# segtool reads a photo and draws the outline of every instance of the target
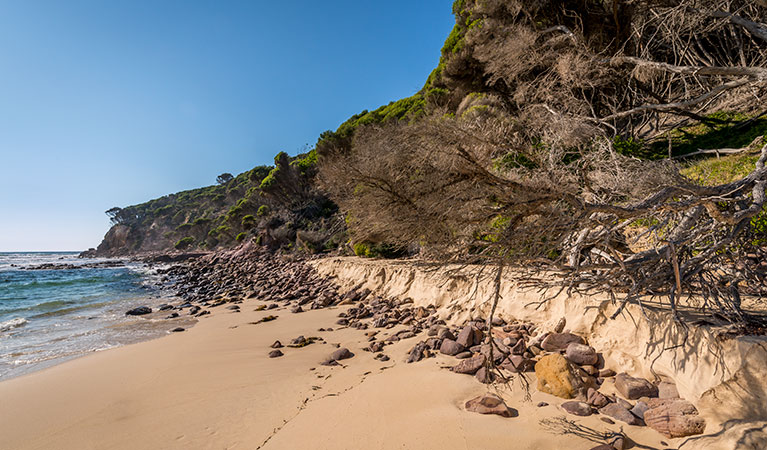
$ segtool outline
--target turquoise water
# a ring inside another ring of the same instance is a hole
[[[0,253],[0,379],[10,378],[88,353],[152,338],[166,333],[168,325],[161,320],[127,316],[124,312],[133,307],[143,305],[153,306],[170,300],[167,295],[155,288],[157,279],[155,271],[140,263],[128,263],[123,267],[43,270],[25,270],[26,267],[49,263],[81,265],[99,260],[79,260],[76,253]]]

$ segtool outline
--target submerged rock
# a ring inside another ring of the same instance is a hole
[[[152,309],[150,307],[146,306],[141,306],[130,310],[125,313],[125,315],[133,315],[133,316],[149,314],[152,313]]]

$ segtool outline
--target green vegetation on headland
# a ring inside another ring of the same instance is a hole
[[[236,176],[226,173],[217,176],[215,185],[165,196],[145,203],[107,211],[115,225],[97,251],[102,254],[119,254],[172,249],[188,251],[222,248],[249,242],[275,249],[316,252],[338,249],[365,257],[393,257],[421,251],[429,242],[421,236],[391,233],[397,227],[370,226],[371,222],[397,221],[414,229],[413,223],[392,218],[406,209],[420,210],[419,199],[448,189],[444,185],[425,186],[432,172],[446,170],[445,184],[461,184],[434,213],[442,222],[429,232],[457,242],[464,231],[470,243],[460,242],[467,254],[477,254],[507,242],[506,249],[490,252],[495,256],[531,252],[541,259],[558,260],[563,254],[557,227],[535,228],[536,219],[520,219],[518,213],[527,206],[504,206],[502,190],[485,195],[486,180],[472,181],[460,171],[471,165],[472,149],[478,142],[490,149],[481,161],[489,175],[516,181],[549,170],[551,179],[574,181],[599,161],[599,143],[609,142],[610,150],[631,161],[664,161],[670,157],[685,169],[680,174],[701,185],[729,182],[753,168],[757,157],[747,153],[719,158],[707,154],[686,158],[699,150],[745,147],[767,132],[767,120],[753,110],[714,108],[664,117],[664,121],[614,119],[600,129],[592,116],[608,117],[617,110],[661,101],[661,96],[647,88],[657,75],[617,62],[596,68],[594,64],[612,54],[631,55],[631,44],[663,56],[665,43],[657,49],[641,39],[635,43],[623,34],[631,20],[650,20],[631,9],[612,11],[607,3],[588,0],[573,14],[527,1],[457,0],[452,4],[456,22],[442,47],[439,62],[418,92],[370,111],[365,110],[320,135],[314,147],[295,157],[279,151],[272,166],[260,166]],[[463,153],[456,161],[439,161],[438,153],[453,146]],[[482,215],[475,217],[454,203],[463,201],[481,205]],[[614,202],[628,202],[644,186],[614,195]],[[524,193],[552,187],[540,180]],[[547,211],[552,223],[569,219]],[[399,209],[381,209],[398,201],[407,206]],[[420,165],[410,164],[421,155],[430,155]],[[419,146],[411,155],[401,150],[410,146]],[[328,170],[330,160],[338,163],[337,171]],[[635,99],[625,95],[627,82]],[[587,193],[605,197],[603,191]],[[635,223],[654,223],[649,218]],[[669,82],[669,93],[677,88]]]

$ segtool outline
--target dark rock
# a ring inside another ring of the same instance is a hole
[[[179,327],[172,329],[171,332],[181,332],[185,331],[185,328]]]
[[[203,310],[195,315],[195,317],[199,317],[211,314],[209,310]]]
[[[490,384],[495,380],[495,376],[491,371],[487,369],[488,368],[484,366],[479,368],[475,375],[475,376],[480,383],[486,384]]]
[[[269,352],[268,356],[271,358],[274,358],[283,356],[283,352],[280,350],[276,349]]]
[[[158,309],[160,311],[172,310],[174,307],[171,305],[167,304],[163,304],[159,306]]]
[[[567,359],[576,364],[581,365],[592,365],[597,363],[598,359],[597,354],[594,348],[586,345],[573,342],[568,345],[566,349],[566,355]]]
[[[600,417],[600,420],[606,423],[611,424],[615,424],[615,421],[607,417]]]
[[[472,352],[468,351],[463,351],[463,352],[456,354],[455,357],[457,359],[464,359],[469,358],[472,356]]]
[[[614,446],[607,444],[602,444],[591,448],[590,450],[617,450]]]
[[[599,412],[614,419],[633,425],[641,426],[645,424],[642,421],[642,420],[633,415],[629,410],[620,405],[616,403],[610,403],[604,407],[599,409]]]
[[[135,316],[148,314],[152,313],[152,309],[150,307],[146,306],[142,306],[130,310],[125,313],[125,315],[130,315]]]
[[[630,411],[630,412],[636,416],[641,419],[644,419],[644,414],[649,408],[650,407],[646,403],[642,401],[638,401]]]
[[[481,343],[482,336],[482,332],[478,329],[470,325],[466,325],[461,331],[456,339],[456,342],[466,348],[471,347],[474,345],[477,345]]]
[[[607,405],[609,401],[606,396],[597,390],[593,389],[594,388],[589,388],[587,392],[587,402],[597,408],[601,408]]]
[[[179,317],[179,314],[176,312],[174,312],[165,318],[167,319],[171,319]]]
[[[615,379],[615,386],[618,392],[619,392],[625,397],[632,400],[642,397],[658,397],[658,388],[647,380],[642,378],[632,377],[625,373],[619,373]]]
[[[322,365],[332,365],[337,364],[337,361],[351,358],[355,355],[346,348],[339,348],[326,358]]]
[[[484,365],[486,361],[486,357],[480,353],[476,353],[471,358],[465,359],[460,362],[455,366],[451,370],[456,373],[467,374],[474,374]]]
[[[537,407],[543,407],[548,406],[548,403],[546,402],[539,402],[537,405]]]
[[[588,416],[592,414],[592,407],[587,403],[579,401],[569,401],[567,402],[563,402],[561,406],[565,411],[571,414],[581,416]]]
[[[428,356],[428,352],[429,348],[428,343],[421,341],[413,347],[410,352],[406,361],[408,363],[417,362]]]
[[[271,346],[271,348],[277,349],[278,348],[282,348],[283,346],[279,340],[276,340]]]
[[[474,412],[481,414],[495,414],[504,417],[511,417],[512,413],[501,398],[493,394],[485,394],[485,395],[474,398],[465,403],[465,407],[467,411]]]
[[[574,343],[583,344],[585,343],[582,337],[571,333],[551,333],[542,341],[541,346],[544,351],[556,352],[566,350],[569,344]]]

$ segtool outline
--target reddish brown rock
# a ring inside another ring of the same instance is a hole
[[[541,346],[545,351],[556,352],[565,350],[568,346],[570,344],[574,342],[579,344],[583,344],[585,343],[582,337],[569,333],[551,333],[542,341]]]
[[[566,355],[567,359],[576,364],[581,365],[593,365],[597,363],[598,359],[597,353],[593,347],[586,345],[573,342],[566,347]]]
[[[465,407],[467,411],[475,412],[481,414],[495,414],[504,417],[511,417],[512,415],[509,409],[501,398],[493,394],[485,394],[485,395],[474,398],[465,403]]]
[[[283,356],[283,352],[277,349],[269,352],[268,356],[270,357],[268,358],[274,358]]]
[[[587,395],[587,402],[592,405],[598,408],[601,408],[607,405],[609,401],[606,396],[604,396],[601,392],[589,387]]]
[[[450,356],[454,356],[464,351],[465,347],[453,340],[449,339],[444,339],[439,349],[440,353],[445,354]]]
[[[482,337],[482,332],[475,327],[470,325],[466,325],[461,331],[456,339],[456,342],[466,348],[472,347],[473,345],[477,345],[481,343]]]
[[[659,405],[647,410],[644,414],[645,422],[652,428],[667,437],[672,438],[684,437],[703,433],[706,427],[705,420],[699,416],[696,408],[689,402],[680,399],[675,401],[659,403]]]
[[[491,371],[486,368],[488,367],[483,366],[477,370],[475,376],[480,383],[486,384],[490,384],[495,380],[495,376]]]
[[[647,380],[642,378],[632,377],[625,373],[619,373],[615,379],[615,386],[619,393],[628,399],[637,399],[641,397],[658,397],[658,388]]]
[[[643,423],[640,419],[635,416],[627,409],[620,405],[616,403],[610,403],[599,410],[600,413],[608,416],[617,420],[633,425],[641,426]]]
[[[587,403],[578,401],[567,401],[569,402],[564,402],[561,406],[565,411],[571,414],[581,416],[588,416],[592,414],[592,410],[591,406]]]
[[[475,354],[470,358],[462,360],[455,366],[451,370],[456,373],[467,374],[474,374],[484,365],[486,361],[486,357],[480,353]]]

